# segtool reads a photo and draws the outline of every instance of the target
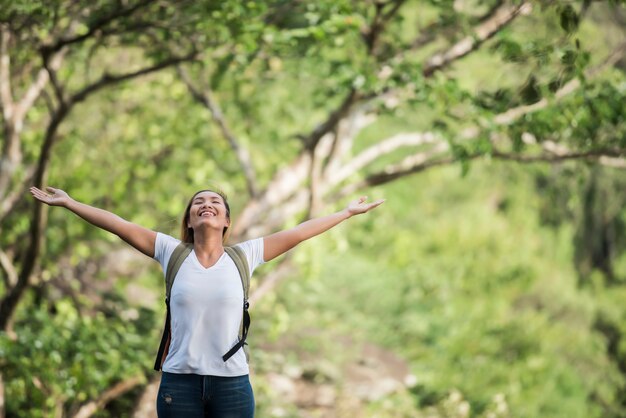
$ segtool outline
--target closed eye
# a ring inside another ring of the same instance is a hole
[[[204,200],[200,200],[200,199],[195,201],[191,204],[196,205],[200,205],[204,203]],[[209,203],[214,204],[220,204],[221,206],[222,202],[219,200],[214,200]]]

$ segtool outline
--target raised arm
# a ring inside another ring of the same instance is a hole
[[[141,252],[150,257],[154,256],[156,237],[156,232],[132,223],[110,212],[81,203],[73,199],[63,190],[50,187],[46,187],[46,192],[35,187],[31,187],[30,191],[34,198],[51,206],[61,206],[71,211],[93,225],[119,236],[123,240]]]
[[[341,222],[355,215],[367,212],[383,203],[385,200],[380,200],[370,203],[366,203],[367,196],[351,202],[345,209],[330,215],[306,221],[293,228],[275,233],[264,237],[264,261],[269,261],[289,250],[301,242],[327,231]]]

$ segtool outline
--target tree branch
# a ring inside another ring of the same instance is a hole
[[[506,5],[499,7],[497,11],[489,18],[476,27],[473,34],[462,39],[445,51],[436,54],[430,57],[426,62],[423,69],[424,76],[427,77],[458,59],[466,55],[476,49],[521,14],[529,13],[532,7],[531,3],[525,2],[516,6]]]
[[[425,170],[437,166],[449,164],[457,160],[452,157],[448,157],[437,160],[433,160],[435,156],[445,153],[450,148],[447,142],[441,141],[428,151],[420,152],[406,157],[400,163],[387,165],[381,172],[368,175],[362,180],[349,185],[345,187],[337,194],[333,200],[339,199],[352,194],[363,188],[376,186],[391,182],[399,178]]]
[[[85,87],[71,96],[70,101],[72,103],[76,103],[82,101],[92,93],[110,85],[132,79],[137,77],[155,72],[174,65],[193,60],[197,55],[197,51],[193,51],[185,56],[173,56],[151,66],[129,73],[116,75],[105,74],[97,81]]]
[[[51,66],[49,60],[49,56],[44,54],[43,59],[43,63],[44,67],[48,74],[48,77],[52,85],[54,93],[59,103],[65,103],[67,99],[66,98],[63,86],[61,84],[58,79],[56,75],[56,69]]]
[[[438,32],[445,30],[451,24],[443,20],[436,20],[422,29],[417,37],[404,49],[395,54],[392,59],[395,61],[403,58],[408,52],[415,51],[436,40]],[[503,4],[503,0],[498,0],[489,11],[478,19],[475,23],[482,23],[492,18]]]
[[[42,68],[38,73],[36,79],[26,92],[20,101],[16,110],[19,120],[23,119],[28,110],[33,106],[35,102],[42,92],[49,80],[49,73],[46,68]],[[67,50],[63,49],[57,53],[48,57],[47,62],[47,66],[56,72],[60,67]]]
[[[3,134],[4,138],[2,150],[2,154],[0,154],[0,198],[3,197],[10,182],[11,177],[21,160],[21,148],[19,142],[19,133],[15,121],[15,112],[13,98],[11,90],[10,57],[8,50],[11,34],[6,25],[3,23],[0,27],[0,105],[2,106],[3,128]]]
[[[362,34],[367,48],[368,55],[376,55],[377,42],[386,25],[399,10],[401,6],[405,3],[405,0],[391,0],[386,3],[374,2],[375,14],[372,22],[369,26],[367,31]],[[392,7],[386,13],[384,9],[389,5]]]
[[[436,141],[436,137],[433,133],[427,132],[422,133],[404,133],[395,135],[372,146],[366,149],[347,163],[342,166],[338,171],[334,173],[330,179],[333,185],[339,184],[364,167],[384,155],[386,155],[402,147],[415,147],[426,144],[431,144]]]
[[[607,158],[613,162],[617,159],[624,161],[623,157],[626,152],[626,150],[620,150],[604,149],[575,152],[571,152],[567,148],[563,148],[556,153],[550,152],[545,152],[541,154],[533,155],[527,155],[511,153],[493,152],[489,155],[493,158],[525,163],[542,162],[560,162],[568,160],[579,160],[600,161]]]
[[[541,154],[529,155],[502,152],[495,150],[487,154],[477,153],[466,156],[468,160],[476,159],[485,156],[496,159],[514,161],[522,163],[532,163],[539,162],[556,163],[571,160],[580,160],[595,161],[601,164],[613,167],[626,168],[626,150],[618,149],[603,149],[573,152],[565,146],[548,141],[543,141],[542,146],[543,151]],[[427,152],[420,152],[407,157],[401,163],[388,165],[381,171],[367,176],[361,181],[348,185],[335,195],[333,201],[342,198],[364,188],[382,185],[412,174],[434,167],[451,164],[459,160],[453,156],[434,159],[449,150],[449,145],[442,141]]]
[[[313,150],[317,145],[320,139],[327,133],[335,129],[340,120],[344,118],[348,114],[351,107],[358,100],[359,95],[355,89],[352,87],[338,108],[331,112],[325,121],[317,126],[311,133],[303,138],[303,142],[306,150]]]
[[[137,386],[145,382],[145,376],[141,375],[138,375],[119,382],[101,394],[98,398],[83,405],[73,417],[74,418],[88,418],[92,416],[100,409],[101,409],[108,403],[114,399],[116,399]]]
[[[3,112],[3,116],[5,123],[13,119],[13,96],[11,90],[10,56],[8,51],[11,34],[6,24],[1,24],[0,27],[0,102]]]
[[[626,169],[626,158],[619,158],[607,156],[600,156],[598,159],[599,164],[608,167],[622,169]]]
[[[122,9],[114,8],[113,12],[95,19],[84,34],[76,36],[61,38],[51,45],[46,45],[42,47],[42,53],[47,54],[59,51],[64,47],[87,40],[107,25],[117,19],[130,16],[139,9],[155,2],[155,0],[141,0],[136,4],[126,9]]]
[[[31,108],[35,101],[42,91],[48,80],[48,73],[45,68],[40,71],[36,80],[29,88],[22,99],[14,106],[9,119],[5,119],[4,128],[4,138],[3,151],[0,157],[0,198],[5,197],[1,208],[9,208],[11,199],[7,199],[5,196],[10,185],[13,174],[22,161],[22,156],[20,139],[20,135],[23,128],[23,122],[27,112]],[[48,64],[49,68],[54,69],[59,67],[65,52],[61,51],[53,56]]]
[[[178,73],[183,81],[186,85],[193,98],[209,110],[213,119],[217,124],[222,134],[228,142],[231,148],[234,152],[242,169],[246,182],[248,193],[251,198],[255,198],[259,193],[258,187],[256,183],[256,174],[251,159],[250,155],[246,148],[241,146],[240,142],[229,127],[219,106],[212,96],[210,89],[205,87],[202,91],[195,87],[186,72],[181,66],[177,66]]]
[[[5,285],[6,289],[11,289],[17,282],[17,272],[14,265],[9,256],[9,255],[0,249],[0,265],[5,272],[6,275],[5,280]]]
[[[367,106],[361,106],[354,110],[338,125],[332,146],[325,165],[323,175],[325,180],[334,178],[343,165],[343,158],[348,154],[352,147],[355,137],[367,126],[374,122],[376,118],[372,112],[368,112]]]
[[[309,169],[309,201],[307,206],[307,210],[302,220],[302,222],[311,218],[317,215],[320,208],[323,195],[323,168],[324,162],[331,152],[337,140],[339,125],[335,131],[326,135],[320,140],[318,145],[311,154],[311,163]]]
[[[16,186],[14,186],[12,191],[6,196],[5,196],[0,205],[0,222],[1,222],[14,211],[17,206],[23,199],[25,195],[25,191],[28,185],[32,183],[33,176],[35,171],[34,166],[30,166],[27,170],[22,181]]]

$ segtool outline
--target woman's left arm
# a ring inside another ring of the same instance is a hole
[[[351,202],[345,209],[330,215],[306,221],[293,228],[275,233],[264,237],[264,261],[269,261],[282,254],[304,241],[328,230],[343,221],[355,215],[367,212],[383,203],[385,200],[380,200],[370,203],[366,203],[366,196]]]

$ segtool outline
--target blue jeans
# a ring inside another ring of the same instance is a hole
[[[253,418],[255,405],[253,392],[248,375],[233,377],[207,376],[192,374],[178,374],[163,372],[157,398],[157,413],[159,418]]]

